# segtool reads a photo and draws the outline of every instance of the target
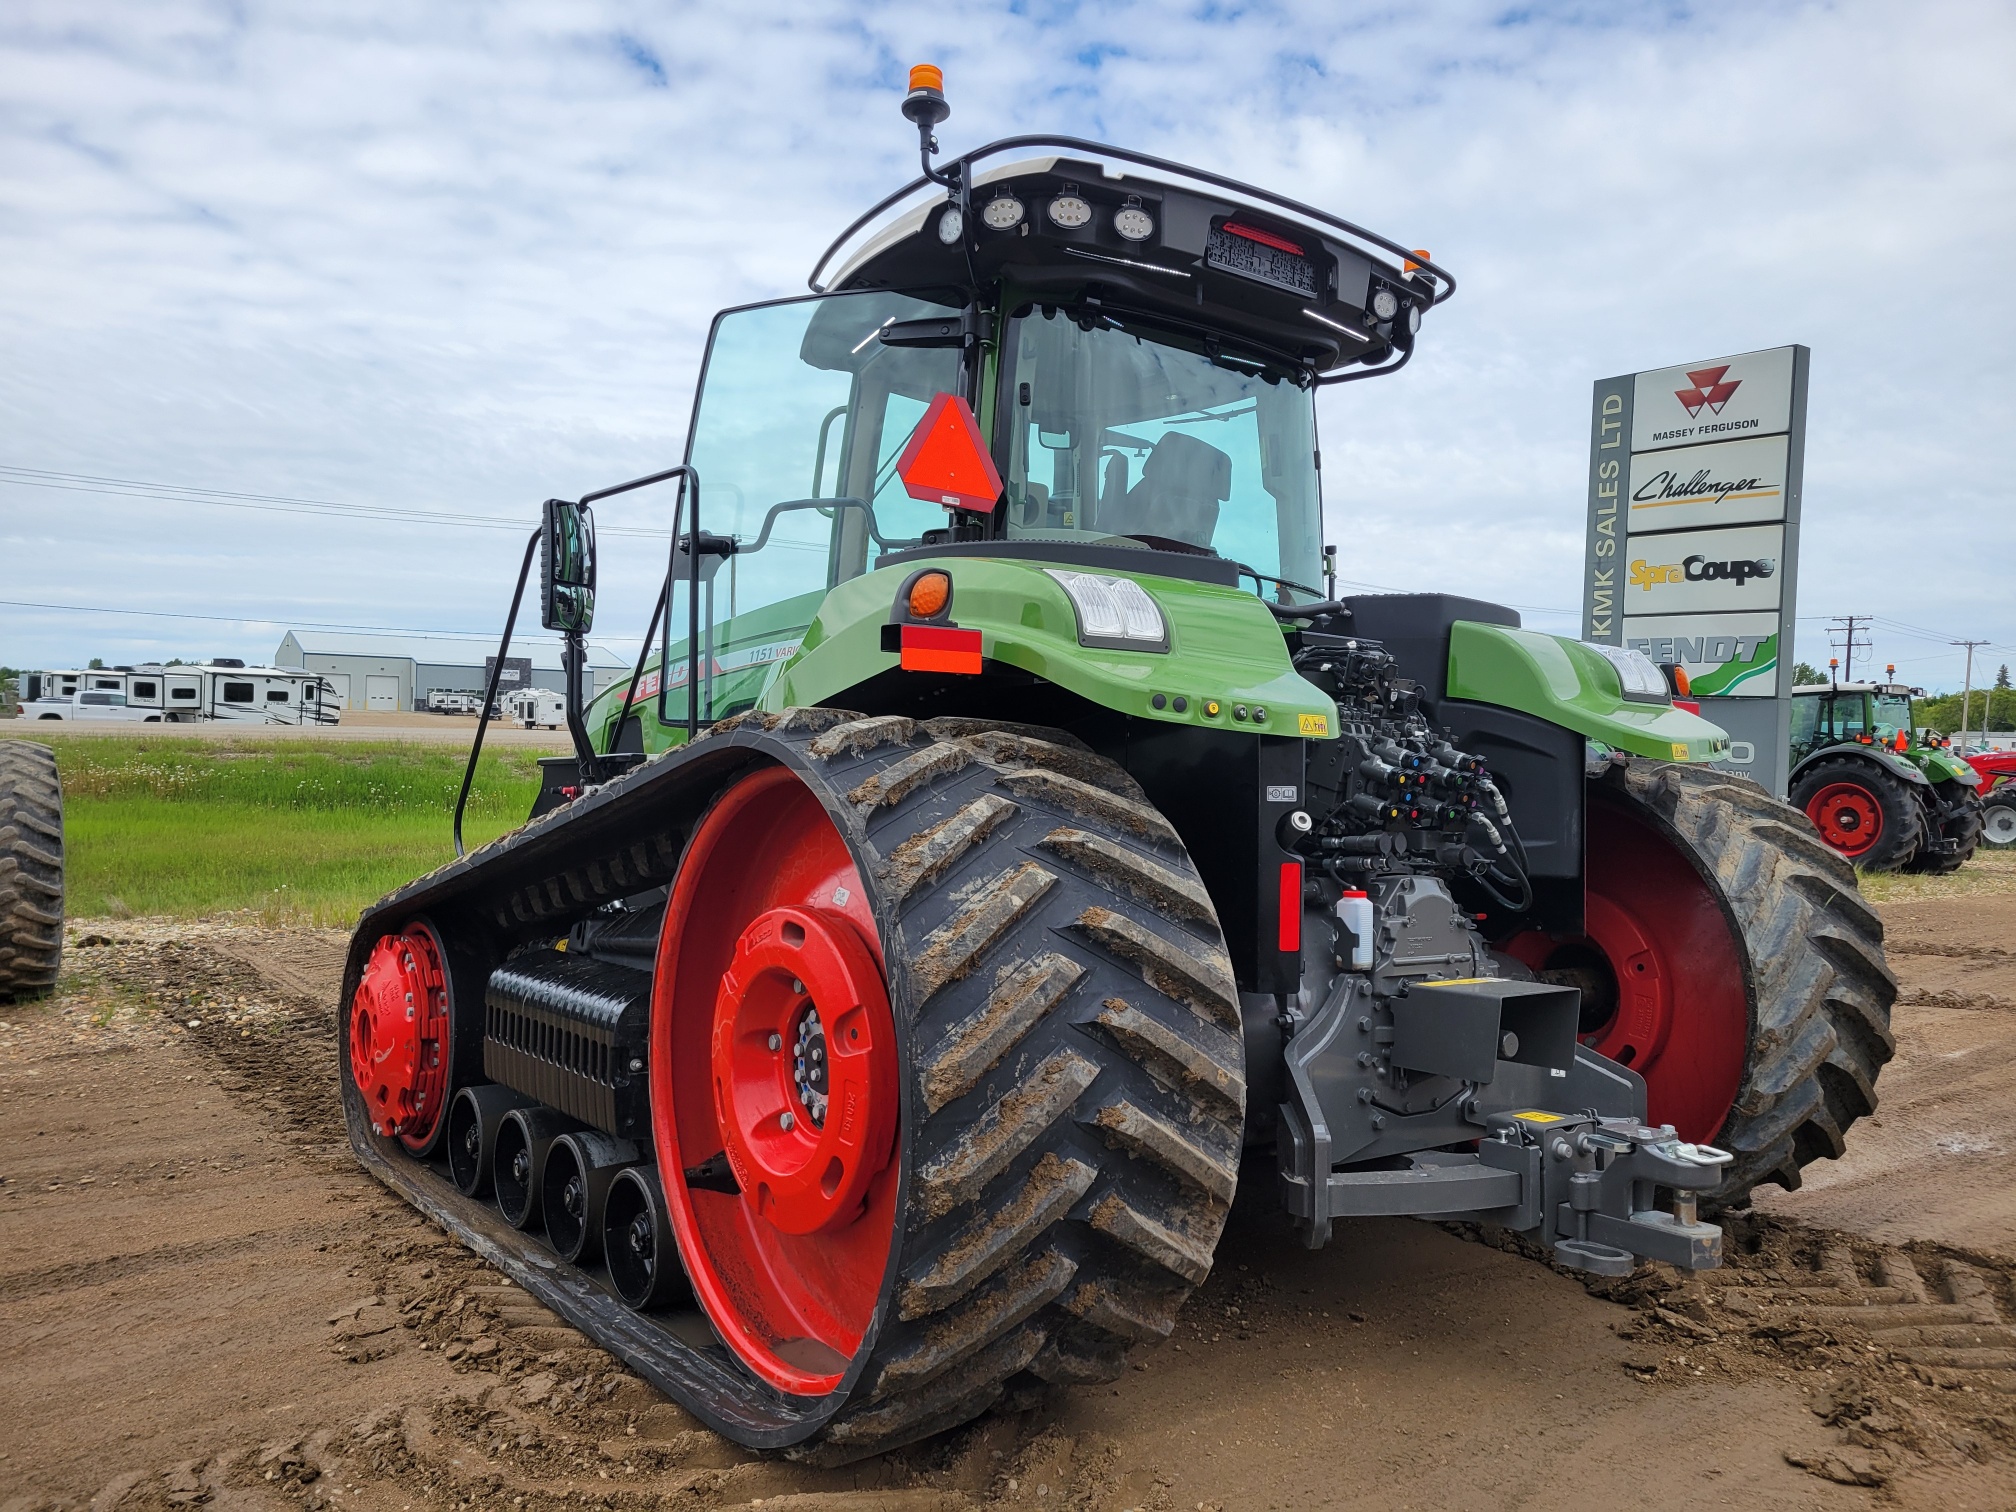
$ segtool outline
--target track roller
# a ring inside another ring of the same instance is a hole
[[[583,1126],[573,1119],[543,1107],[534,1105],[516,1108],[504,1114],[496,1134],[493,1170],[499,1212],[515,1229],[532,1230],[541,1226],[544,1171],[555,1139],[579,1131]]]
[[[691,1289],[678,1260],[675,1242],[654,1165],[632,1165],[617,1171],[607,1190],[601,1214],[601,1241],[611,1281],[622,1300],[633,1309],[647,1312],[691,1295]]]
[[[549,1242],[561,1259],[578,1264],[592,1264],[601,1253],[603,1210],[608,1189],[617,1173],[641,1159],[635,1144],[590,1130],[558,1136],[548,1150],[541,1179],[542,1207]]]
[[[447,1153],[451,1175],[458,1189],[467,1196],[482,1198],[494,1191],[496,1139],[504,1116],[515,1109],[531,1106],[531,1099],[496,1083],[463,1088],[458,1092],[450,1108],[447,1142]]]

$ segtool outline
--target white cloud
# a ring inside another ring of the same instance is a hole
[[[2016,196],[2016,100],[2003,85],[2016,22],[1997,4],[1694,7],[1213,5],[882,6],[569,4],[109,4],[16,0],[0,22],[0,464],[529,519],[537,499],[642,472],[677,455],[705,322],[718,306],[798,290],[815,253],[854,212],[914,171],[913,137],[894,111],[906,62],[941,61],[955,106],[947,146],[1040,129],[1102,136],[1267,183],[1436,252],[1464,281],[1406,374],[1324,397],[1330,526],[1354,578],[1545,606],[1575,603],[1589,383],[1600,375],[1799,340],[1815,349],[1801,610],[1873,612],[1941,633],[1929,641],[1878,628],[1877,653],[1923,681],[1958,681],[1945,634],[2016,643],[2007,577],[2016,531],[2002,476],[2014,320],[2004,269]],[[241,511],[0,486],[1,597],[333,621],[483,629],[497,620],[518,549],[509,534]],[[0,610],[0,661],[272,649],[280,631]],[[649,573],[640,561],[612,569],[609,626],[643,618]]]

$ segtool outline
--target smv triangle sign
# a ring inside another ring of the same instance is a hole
[[[964,398],[943,392],[936,395],[911,435],[896,469],[911,497],[969,511],[992,512],[1003,491],[1002,482],[985,445],[973,413]]]

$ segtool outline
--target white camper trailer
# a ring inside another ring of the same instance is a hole
[[[79,691],[123,694],[126,707],[157,713],[164,722],[224,721],[284,725],[335,724],[341,711],[324,678],[297,668],[249,666],[233,658],[204,663],[167,666],[152,664],[107,668],[63,669],[25,673],[20,680],[24,717],[34,717],[34,704],[67,704]]]

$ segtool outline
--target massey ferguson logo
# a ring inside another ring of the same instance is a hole
[[[1654,585],[1681,582],[1728,581],[1740,587],[1750,579],[1768,579],[1776,572],[1776,561],[1770,558],[1711,561],[1700,555],[1690,555],[1679,564],[1651,564],[1641,558],[1630,565],[1630,585],[1649,591]]]
[[[1730,365],[1726,365],[1687,372],[1687,377],[1693,387],[1676,390],[1675,395],[1691,418],[1697,418],[1704,407],[1718,416],[1740,386],[1742,380],[1723,381]]]

